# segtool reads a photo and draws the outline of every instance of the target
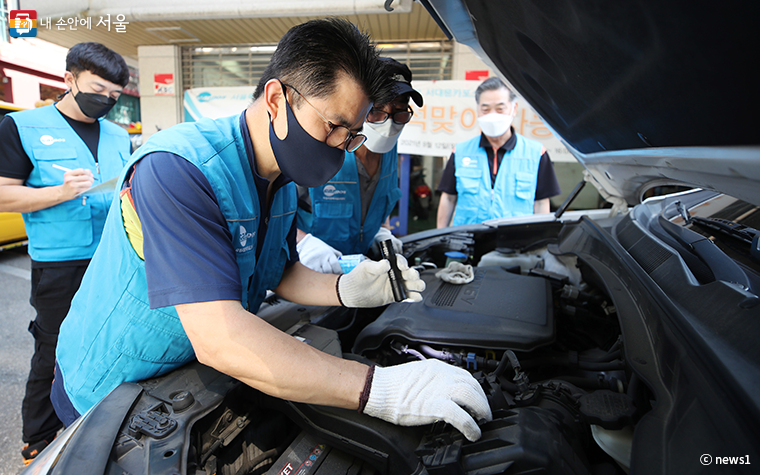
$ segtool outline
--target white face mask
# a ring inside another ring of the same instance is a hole
[[[367,138],[364,144],[370,151],[381,154],[389,152],[393,148],[397,141],[400,133],[406,124],[396,124],[390,116],[383,124],[373,124],[366,121],[362,132]]]
[[[485,135],[489,137],[499,137],[506,133],[512,123],[513,115],[502,114],[494,112],[477,118],[480,128]]]

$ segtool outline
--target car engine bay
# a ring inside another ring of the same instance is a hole
[[[444,421],[417,427],[401,427],[349,410],[293,402],[271,397],[195,361],[161,377],[123,385],[106,398],[94,416],[125,406],[131,411],[120,421],[105,473],[189,474],[193,475],[292,474],[581,474],[667,473],[686,463],[699,463],[692,453],[706,446],[752,454],[752,436],[737,438],[738,433],[752,434],[752,419],[736,419],[726,399],[743,397],[751,383],[723,370],[718,380],[699,380],[717,365],[709,359],[713,347],[704,346],[700,365],[672,329],[697,321],[714,326],[711,334],[751,351],[752,333],[721,324],[727,319],[745,322],[755,314],[757,299],[736,283],[715,280],[700,285],[689,271],[695,265],[680,259],[681,250],[662,245],[648,228],[674,201],[651,202],[637,212],[611,218],[601,213],[558,220],[500,225],[476,225],[419,233],[404,243],[404,255],[426,283],[422,302],[363,309],[303,306],[270,294],[256,315],[303,342],[334,356],[384,366],[434,358],[469,371],[485,391],[494,420],[478,421],[483,436],[473,443]],[[454,251],[473,266],[473,280],[461,286],[445,282],[435,275],[446,266]],[[725,208],[715,196],[677,197],[694,209]],[[695,448],[672,453],[662,438],[665,433]],[[684,316],[666,308],[669,301],[690,309]],[[84,422],[103,432],[103,422],[89,417]],[[750,352],[746,362],[735,361],[734,369],[753,364]],[[683,422],[685,412],[701,429]],[[745,267],[750,282],[757,276]],[[723,320],[714,318],[719,307]]]
[[[623,356],[623,341],[614,302],[604,293],[593,270],[571,255],[556,255],[558,222],[518,229],[461,232],[415,241],[404,250],[410,263],[415,264],[427,286],[421,303],[397,303],[373,310],[301,306],[270,295],[258,315],[310,345],[340,357],[386,366],[432,357],[469,370],[485,390],[494,420],[481,424],[482,438],[473,444],[451,426],[442,422],[422,427],[400,427],[351,411],[279,400],[239,384],[225,394],[217,407],[192,423],[186,474],[343,474],[482,474],[547,472],[560,474],[626,473],[635,422],[650,409],[651,393],[627,368]],[[465,252],[469,262],[489,261],[486,266],[474,266],[474,280],[462,286],[444,282],[434,274],[446,265],[448,251]],[[524,236],[537,234],[541,239],[526,243]]]

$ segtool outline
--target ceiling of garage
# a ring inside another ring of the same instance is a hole
[[[91,15],[91,28],[78,27],[76,31],[68,29],[58,30],[55,24],[59,17],[51,18],[50,29],[40,27],[40,18],[44,16],[44,11],[38,11],[38,37],[61,46],[68,47],[83,41],[94,41],[104,44],[122,55],[137,59],[137,47],[141,45],[160,45],[201,46],[232,44],[276,44],[290,27],[320,16],[304,16],[161,21],[137,21],[131,18],[123,33],[116,32],[112,22],[110,32],[104,25],[96,26],[99,16]],[[347,19],[369,34],[375,42],[417,40],[443,40],[445,36],[424,8],[419,3],[414,3],[409,13],[391,13],[338,15]],[[115,15],[111,15],[111,22],[115,21]]]

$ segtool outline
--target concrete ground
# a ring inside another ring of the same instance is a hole
[[[29,303],[30,285],[30,260],[25,247],[0,252],[0,343],[0,399],[0,418],[3,422],[0,432],[0,475],[16,475],[24,468],[20,451],[23,445],[21,437],[21,407],[30,361],[33,351],[33,338],[27,330],[30,321],[34,318],[35,312]]]

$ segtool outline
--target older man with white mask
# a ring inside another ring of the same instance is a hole
[[[437,216],[437,227],[442,228],[451,225],[470,224],[496,218],[546,213],[550,211],[549,198],[561,193],[549,156],[542,144],[516,133],[511,124],[517,110],[516,96],[501,79],[493,77],[488,79],[479,85],[475,94],[478,107],[478,123],[482,131],[481,135],[457,144],[447,164],[437,189],[441,194]]]

